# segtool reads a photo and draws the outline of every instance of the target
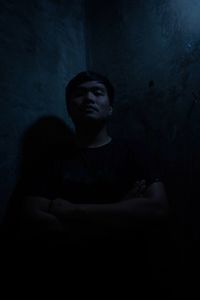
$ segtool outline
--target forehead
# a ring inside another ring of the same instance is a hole
[[[90,88],[95,88],[93,87],[98,88],[105,90],[106,90],[106,88],[104,84],[97,81],[89,81],[85,82],[77,86],[77,88],[87,88],[85,89]]]

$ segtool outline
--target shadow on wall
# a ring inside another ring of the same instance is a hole
[[[27,131],[24,136],[22,144],[21,170],[22,176],[27,176],[31,172],[32,172],[39,167],[40,168],[46,164],[52,157],[53,160],[54,155],[58,155],[61,150],[61,145],[72,137],[72,131],[63,121],[56,117],[45,117],[41,119],[36,123],[29,129]]]
[[[15,219],[19,216],[21,204],[25,186],[29,179],[33,178],[45,170],[50,162],[57,156],[61,155],[63,149],[63,145],[67,142],[73,138],[73,134],[72,129],[67,126],[62,120],[58,118],[53,116],[43,117],[29,128],[25,133],[22,139],[21,153],[20,172],[14,191],[10,199],[10,201],[4,222],[6,230],[11,226],[12,229],[14,224],[18,221]]]

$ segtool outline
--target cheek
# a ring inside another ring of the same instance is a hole
[[[110,104],[108,100],[104,98],[100,98],[102,99],[98,99],[97,103],[99,103],[99,107],[100,106],[106,110],[107,109],[110,107]]]
[[[107,113],[110,113],[111,109],[110,104],[109,106],[106,102],[106,104],[102,105],[102,110]]]
[[[75,100],[74,98],[73,104],[76,108],[78,106],[82,103],[82,99],[80,98],[76,98]]]

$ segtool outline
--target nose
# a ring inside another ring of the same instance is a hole
[[[85,94],[84,99],[86,102],[94,102],[95,100],[95,96],[91,91],[87,91]]]

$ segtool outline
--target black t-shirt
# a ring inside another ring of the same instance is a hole
[[[145,179],[147,185],[157,180],[158,176],[157,172],[151,168],[141,156],[139,152],[129,140],[114,140],[109,143],[100,147],[94,148],[84,148],[78,147],[72,142],[61,146],[57,155],[49,163],[45,168],[27,180],[24,193],[28,195],[37,196],[43,196],[51,199],[58,198],[62,198],[74,203],[114,203],[122,200],[125,195],[129,192],[137,180]]]
[[[125,195],[131,190],[136,180],[145,179],[148,185],[157,180],[158,176],[157,172],[148,164],[148,160],[144,154],[129,140],[119,140],[113,139],[109,144],[96,148],[83,148],[77,147],[75,143],[67,143],[59,147],[49,159],[47,158],[44,164],[39,167],[35,167],[35,171],[24,179],[21,189],[23,195],[42,196],[52,199],[60,197],[74,203],[113,203],[122,200]],[[53,256],[56,260],[60,257],[68,262],[69,256],[66,254],[70,252],[70,257],[78,257],[82,252],[87,257],[98,259],[105,257],[104,266],[111,257],[113,262],[120,261],[128,264],[132,263],[132,277],[135,273],[135,280],[144,284],[144,275],[147,279],[147,283],[150,277],[147,266],[147,243],[143,236],[143,232],[131,232],[131,235],[118,232],[108,232],[103,239],[97,234],[98,226],[94,225],[94,234],[89,242],[84,240],[77,241],[76,235],[79,231],[83,223],[77,225],[78,230],[73,229],[71,235],[65,235],[54,239],[50,244],[61,245],[57,248],[59,249],[58,256],[55,256],[55,251],[53,248],[53,255],[49,248],[47,253],[51,253],[50,262]],[[39,254],[41,250],[41,245],[39,241]],[[87,224],[84,225],[83,231],[87,228]],[[105,232],[106,227],[102,226]],[[73,234],[76,237],[74,242]],[[27,226],[22,224],[23,228]],[[51,235],[50,240],[53,240]]]

